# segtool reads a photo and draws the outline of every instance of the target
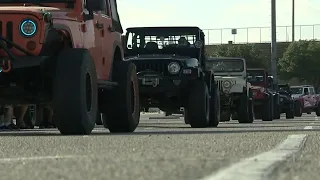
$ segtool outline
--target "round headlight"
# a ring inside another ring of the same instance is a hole
[[[194,45],[196,48],[201,48],[203,45],[202,41],[199,41],[199,40],[195,42]]]
[[[231,81],[227,80],[223,82],[223,87],[226,88],[230,88],[232,84]]]
[[[168,66],[168,69],[169,73],[174,74],[175,74],[179,73],[180,69],[180,65],[179,64],[175,62],[171,62]]]
[[[35,21],[28,19],[26,20],[25,20],[21,23],[20,28],[21,33],[25,36],[29,36],[28,37],[35,35],[37,31],[37,26]]]

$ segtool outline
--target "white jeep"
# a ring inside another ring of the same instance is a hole
[[[214,75],[215,81],[220,91],[221,119],[220,121],[229,121],[231,114],[236,114],[238,119],[239,123],[252,123],[254,118],[253,111],[253,107],[251,85],[247,80],[246,65],[245,59],[241,58],[217,57],[219,58],[208,58],[208,61],[206,63],[207,67],[214,71]]]

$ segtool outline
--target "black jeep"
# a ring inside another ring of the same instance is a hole
[[[212,71],[205,71],[205,64],[204,33],[200,28],[196,27],[138,27],[127,29],[125,40],[125,61],[131,61],[136,65],[140,86],[140,102],[143,110],[152,107],[157,107],[163,111],[171,113],[180,111],[180,107],[184,107],[185,122],[193,127],[214,127],[218,125],[220,116],[219,92],[214,81],[214,75]]]
[[[286,119],[293,119],[294,117],[294,100],[292,99],[292,95],[291,90],[289,84],[279,84],[278,86],[280,97],[280,105],[281,113],[286,113]]]

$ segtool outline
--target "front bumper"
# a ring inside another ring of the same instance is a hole
[[[171,93],[176,94],[183,90],[188,85],[190,81],[195,80],[198,78],[196,77],[188,76],[168,77],[158,76],[154,76],[153,82],[155,82],[152,84],[152,80],[150,81],[151,83],[147,86],[145,82],[146,76],[138,76],[139,82],[139,89],[141,94],[150,94],[167,93]]]
[[[41,65],[48,57],[42,56],[22,56],[20,57],[16,57],[13,59],[12,59],[9,57],[0,57],[0,68],[4,73],[9,67],[10,71],[8,72],[15,70],[23,68],[36,67]]]

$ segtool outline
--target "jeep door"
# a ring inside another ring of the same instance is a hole
[[[304,87],[303,90],[303,94],[304,92],[303,97],[304,103],[304,107],[311,107],[312,105],[311,97],[310,92],[308,87]]]
[[[313,87],[309,87],[309,95],[310,93],[309,98],[311,105],[312,106],[314,106],[312,107],[316,106],[316,99],[315,92]]]
[[[98,29],[97,24],[101,18],[101,16],[100,12],[93,12],[93,19],[86,20],[84,23],[85,23],[86,31],[84,34],[83,41],[83,46],[88,49],[92,56],[96,66],[97,77],[100,79],[100,77],[102,74],[102,69],[100,65],[102,60],[102,42],[99,27]],[[87,15],[89,15],[89,11],[86,9],[84,9],[84,13]]]
[[[107,6],[108,7],[107,11],[103,14],[102,19],[103,17],[104,31],[104,35],[102,38],[102,42],[104,61],[104,76],[108,81],[110,78],[110,72],[111,72],[114,53],[114,50],[115,42],[121,42],[121,34],[123,33],[118,13],[116,0],[106,0]],[[118,45],[122,46],[122,43]]]

